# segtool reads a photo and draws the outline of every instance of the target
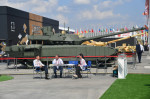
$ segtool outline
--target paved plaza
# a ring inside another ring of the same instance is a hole
[[[112,76],[112,68],[110,67],[107,68],[107,72],[106,74],[104,69],[99,69],[97,75],[93,74],[91,74],[91,79],[86,77],[85,77],[82,79],[72,79],[67,77],[65,78],[60,78],[48,80],[42,79],[37,78],[33,79],[33,75],[32,74],[33,70],[31,69],[22,69],[18,68],[18,70],[15,70],[12,64],[9,68],[11,69],[9,69],[7,68],[6,63],[0,63],[0,74],[9,74],[13,76],[15,78],[12,80],[0,82],[0,99],[27,99],[25,98],[32,99],[98,99],[110,86],[117,78],[113,77]],[[135,73],[150,74],[150,59],[148,55],[148,52],[144,52],[142,58],[142,63],[138,63],[137,62],[135,70],[134,68],[132,64],[128,64],[128,72],[131,73]],[[128,58],[128,62],[130,62],[133,60],[130,58]],[[92,72],[94,73],[95,72],[95,68],[92,68]],[[85,74],[82,76],[86,76]]]
[[[94,76],[93,74],[91,79],[88,78],[78,79],[71,80],[73,79],[69,78],[59,78],[50,80],[40,79],[33,79],[31,75],[15,75],[13,80],[8,81],[0,82],[0,99],[28,99],[26,98],[31,99],[98,99],[109,87],[115,80],[116,78],[111,77],[111,75],[107,74],[109,75],[100,75]]]

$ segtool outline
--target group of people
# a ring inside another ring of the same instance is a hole
[[[53,66],[54,64],[53,69],[55,75],[54,76],[56,79],[57,77],[57,70],[60,70],[60,78],[62,78],[63,65],[62,67],[63,63],[64,64],[63,60],[58,56],[60,55],[56,55],[54,60],[52,62]],[[81,71],[85,69],[84,65],[85,67],[87,64],[84,58],[83,54],[79,54],[80,62],[76,67],[76,75],[72,75],[77,78],[82,78]],[[49,79],[48,76],[48,70],[47,66],[44,65],[40,60],[40,56],[39,55],[35,57],[37,58],[33,61],[34,65],[34,68],[35,66],[36,70],[40,70],[45,71],[45,79]],[[143,51],[144,53],[144,48],[140,43],[139,41],[136,46],[136,51],[138,56],[138,60],[140,64],[141,62],[141,58]]]
[[[52,61],[54,74],[54,77],[57,78],[57,70],[60,70],[60,78],[62,78],[63,65],[62,67],[63,63],[64,64],[63,60],[58,56],[60,55],[56,55],[54,60]],[[49,79],[48,74],[48,70],[47,66],[46,66],[40,61],[40,57],[41,56],[37,55],[35,60],[33,61],[34,67],[37,69],[35,70],[40,70],[45,71],[45,79]],[[79,72],[85,69],[84,65],[85,67],[87,64],[84,58],[83,54],[79,54],[80,62],[76,67],[75,65],[76,69],[76,75],[72,75],[76,78],[82,78],[81,72]]]

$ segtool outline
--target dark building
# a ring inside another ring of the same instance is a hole
[[[7,45],[13,45],[26,43],[27,39],[27,36],[30,35],[34,34],[35,35],[42,35],[42,31],[40,29],[41,27],[46,26],[52,26],[55,30],[56,33],[59,32],[59,21],[51,19],[37,15],[23,11],[9,7],[5,6],[0,6],[0,42],[5,41]]]

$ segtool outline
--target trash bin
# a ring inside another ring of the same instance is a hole
[[[127,59],[125,54],[124,53],[119,55],[118,56],[118,78],[121,79],[125,79],[126,76],[128,72],[127,67]]]

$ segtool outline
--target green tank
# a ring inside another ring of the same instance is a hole
[[[53,33],[52,31],[52,27],[48,26],[42,28],[43,35],[29,35],[28,38],[30,44],[28,45],[19,45],[7,46],[5,49],[6,53],[9,54],[10,57],[21,58],[32,58],[38,55],[42,57],[53,57],[57,54],[62,57],[70,57],[77,56],[81,53],[85,56],[87,61],[90,60],[94,62],[97,60],[104,61],[104,58],[98,57],[94,57],[97,56],[110,56],[115,55],[119,52],[117,50],[111,47],[96,46],[80,45],[85,41],[92,40],[94,39],[106,37],[116,35],[130,32],[137,31],[145,29],[144,27],[130,30],[121,32],[114,33],[98,36],[86,38],[79,38],[79,36],[74,34],[69,34]],[[19,63],[26,64],[24,63],[31,65],[33,60],[25,59],[21,59],[23,60],[18,60]],[[63,58],[63,61],[68,62],[66,61],[72,60],[76,60],[76,58]],[[113,59],[111,58],[105,58],[108,61]],[[43,58],[42,60],[43,62],[47,60]],[[49,61],[52,61],[52,59],[49,59]]]

